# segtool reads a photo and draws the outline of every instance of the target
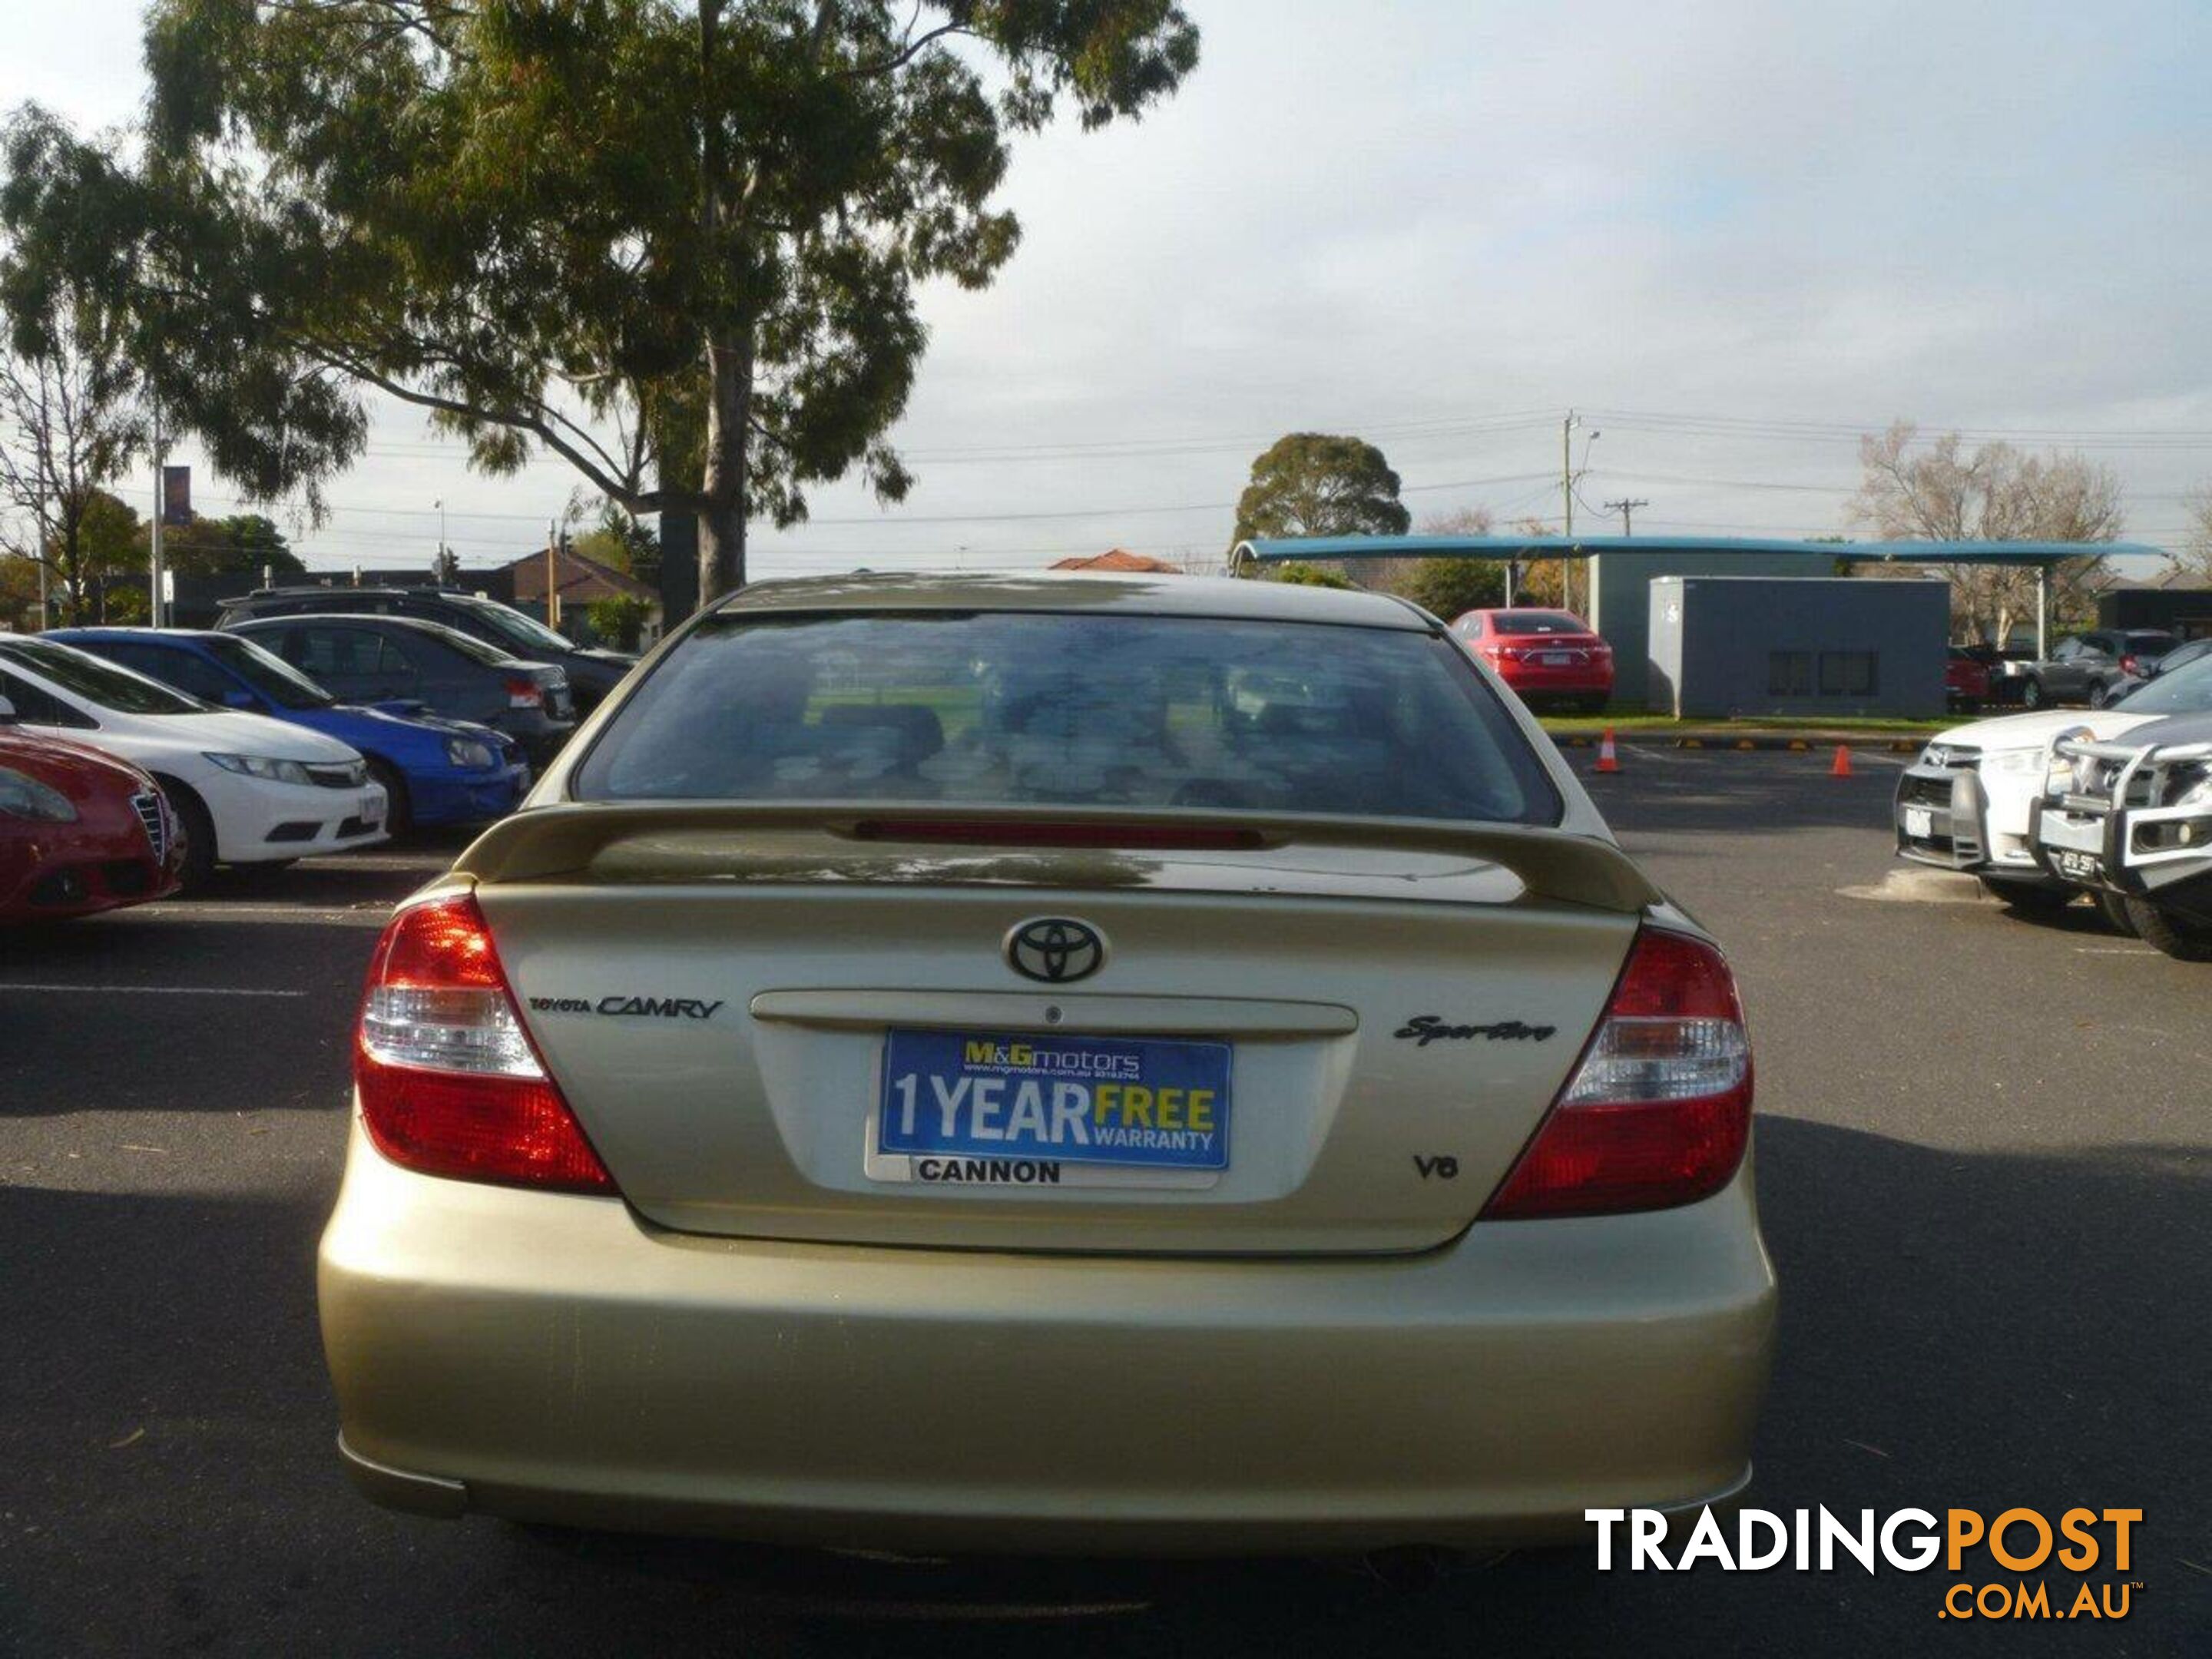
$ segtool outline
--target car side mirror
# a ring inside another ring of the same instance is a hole
[[[14,724],[18,717],[12,702],[3,695],[0,695],[0,724]]]

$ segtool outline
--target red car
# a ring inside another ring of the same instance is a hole
[[[117,757],[74,743],[0,727],[0,925],[82,915],[166,896],[179,888],[184,850],[169,805],[150,776]]]
[[[1531,608],[1503,608],[1468,611],[1451,623],[1451,629],[1530,707],[1553,702],[1577,712],[1595,713],[1603,708],[1613,690],[1614,666],[1613,648],[1580,618],[1562,611]]]
[[[1968,648],[1953,645],[1948,650],[1945,675],[1946,699],[1952,709],[1973,713],[1991,697],[1991,671],[1989,662]]]

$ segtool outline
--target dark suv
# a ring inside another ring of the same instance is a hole
[[[483,641],[417,617],[358,614],[280,616],[229,623],[223,631],[249,638],[350,704],[420,706],[441,716],[489,726],[514,739],[540,769],[556,755],[574,728],[570,690],[560,666],[521,659]]]
[[[2096,629],[2065,637],[2058,641],[2047,659],[2015,665],[2002,685],[2028,708],[2038,709],[2057,703],[2084,703],[2099,709],[2125,690],[2128,682],[2153,675],[2160,659],[2180,643],[2172,634],[2159,629]]]
[[[260,590],[224,601],[216,626],[222,629],[248,620],[306,614],[366,613],[416,618],[441,624],[494,646],[510,656],[564,668],[579,714],[587,713],[621,680],[637,659],[633,656],[599,648],[584,649],[515,608],[455,589],[402,586],[366,587],[301,586]]]

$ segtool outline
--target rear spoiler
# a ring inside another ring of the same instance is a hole
[[[1621,913],[1638,913],[1665,898],[1613,842],[1548,828],[1420,819],[1273,815],[1203,810],[1135,813],[1122,809],[943,806],[927,804],[594,802],[527,809],[498,822],[461,854],[453,872],[487,885],[555,879],[583,872],[611,847],[650,856],[647,843],[662,837],[778,836],[809,831],[884,851],[904,843],[1037,846],[1039,833],[1079,837],[1073,845],[1156,852],[1183,847],[1233,854],[1256,852],[1298,842],[1441,853],[1506,868],[1534,896]]]

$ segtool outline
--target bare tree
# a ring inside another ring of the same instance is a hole
[[[2184,573],[2197,580],[2212,581],[2212,484],[2191,494],[2185,502],[2191,519],[2191,529],[2185,539],[2179,562]]]
[[[1366,590],[1393,593],[1404,592],[1416,569],[1426,561],[1411,556],[1319,562]],[[1490,507],[1474,504],[1431,515],[1419,522],[1418,534],[1483,536],[1490,534],[1495,520]]]
[[[130,526],[110,525],[118,504],[106,489],[144,447],[148,435],[137,371],[112,340],[85,317],[64,316],[36,331],[34,349],[21,349],[25,331],[0,355],[0,550],[42,566],[48,578],[48,621],[105,620],[106,586],[118,555],[128,557]]]
[[[1915,423],[1899,419],[1882,434],[1861,440],[1862,485],[1845,508],[1846,520],[1886,540],[2035,540],[2095,544],[2116,540],[2125,525],[2120,482],[2112,469],[2076,454],[2027,455],[2005,442],[1987,443],[1966,454],[1960,434],[1947,434],[1919,447]],[[1988,642],[2002,645],[2014,622],[2033,612],[2036,577],[2032,570],[2011,567],[1932,565],[1952,584],[1954,626]],[[2056,566],[2052,577],[2054,606],[2063,614],[2087,611],[2092,583],[2110,568],[2102,554],[2087,554]]]

